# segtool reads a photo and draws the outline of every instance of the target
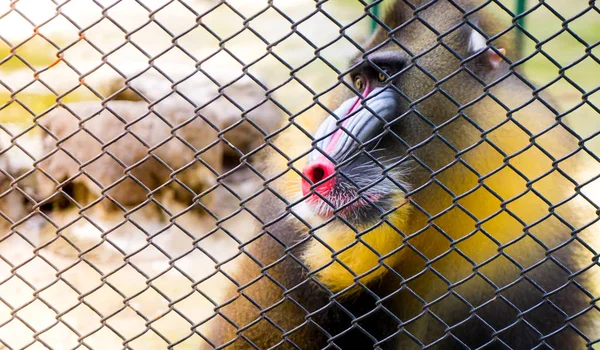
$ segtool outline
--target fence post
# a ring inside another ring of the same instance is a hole
[[[382,1],[376,0],[371,1],[374,3],[376,2],[380,2],[372,6],[372,13],[375,18],[379,18],[380,6],[379,6],[381,2]],[[376,20],[372,17],[371,18],[371,30],[372,34],[377,28],[377,24]]]
[[[516,43],[519,57],[522,57],[524,41],[523,40],[524,36],[522,28],[524,28],[525,24],[525,17],[522,17],[517,20],[517,24],[520,26],[517,29],[516,39]],[[516,0],[516,16],[520,15],[525,12],[526,0]]]

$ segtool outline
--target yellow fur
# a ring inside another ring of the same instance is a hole
[[[403,239],[402,234],[387,223],[379,224],[374,228],[366,228],[366,230],[356,232],[351,228],[340,222],[335,222],[317,230],[314,235],[324,242],[327,246],[314,239],[309,242],[307,249],[303,256],[304,261],[313,271],[323,268],[318,273],[318,279],[336,293],[354,284],[357,278],[363,283],[368,283],[382,276],[388,269],[384,264],[391,267],[397,263],[400,254],[394,250],[401,246]],[[407,210],[400,209],[388,217],[389,222],[396,227],[401,227]]]

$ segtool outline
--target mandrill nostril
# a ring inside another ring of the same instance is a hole
[[[319,167],[315,167],[312,169],[311,180],[314,183],[321,181],[325,176],[325,171],[323,168]]]
[[[302,180],[302,191],[303,195],[307,195],[311,191],[311,186],[316,185],[314,189],[317,192],[322,195],[327,195],[333,187],[334,179],[331,178],[320,184],[320,182],[330,177],[335,171],[335,167],[333,163],[328,160],[320,160],[309,165],[303,170],[303,174],[310,182],[305,179]]]

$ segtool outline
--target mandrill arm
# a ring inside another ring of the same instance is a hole
[[[348,297],[351,303],[339,303],[334,293],[330,291],[312,275],[301,257],[306,248],[306,243],[298,243],[298,237],[306,236],[306,232],[301,232],[287,214],[266,227],[264,232],[250,247],[248,253],[252,259],[246,257],[240,265],[241,267],[233,276],[240,286],[225,306],[217,309],[218,316],[214,319],[212,341],[219,346],[223,346],[227,349],[247,349],[257,347],[263,349],[279,346],[284,349],[321,349],[330,336],[340,335],[331,342],[340,348],[347,349],[355,348],[362,349],[372,348],[374,342],[366,334],[371,334],[381,337],[393,334],[394,322],[384,309],[382,304],[378,306],[376,294],[386,295],[382,286],[375,286],[371,291],[373,295],[362,293]],[[262,201],[265,217],[273,221],[284,209],[279,200],[272,196]],[[389,317],[385,323],[370,322],[375,318],[385,320]],[[353,324],[352,320],[363,316],[365,320]]]

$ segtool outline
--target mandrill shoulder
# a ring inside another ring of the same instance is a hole
[[[306,320],[307,314],[323,308],[329,303],[330,293],[310,278],[309,269],[301,258],[305,245],[302,239],[307,236],[306,232],[298,229],[298,224],[289,219],[285,211],[285,204],[274,195],[264,195],[258,213],[265,225],[263,230],[243,249],[245,253],[232,277],[240,286],[228,295],[229,299],[218,312],[223,316],[216,320],[217,325],[212,328],[217,330],[218,343],[231,342],[227,349],[240,349],[253,348],[250,344],[263,348],[293,349],[299,347],[303,349],[317,349],[319,344],[324,344],[327,338]]]

